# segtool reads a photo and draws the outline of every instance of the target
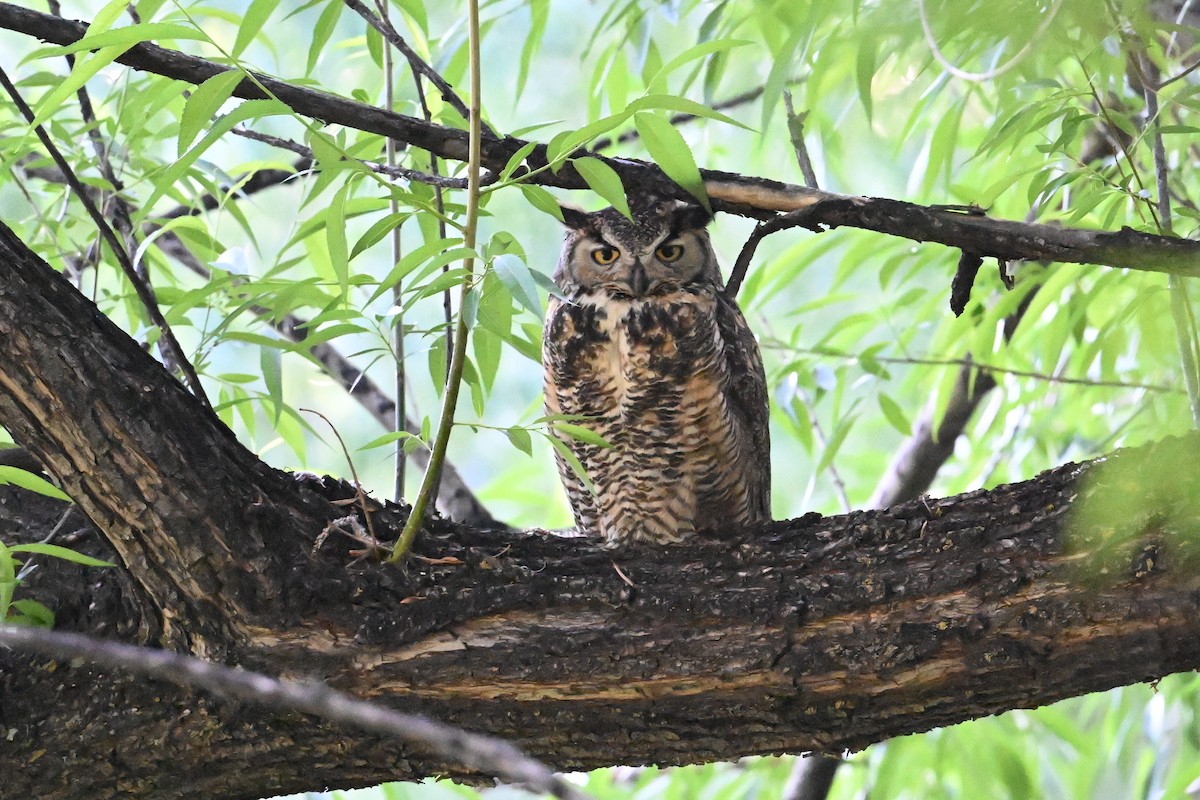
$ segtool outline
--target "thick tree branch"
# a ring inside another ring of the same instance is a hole
[[[813,221],[822,225],[856,227],[919,241],[935,242],[991,257],[1095,264],[1200,277],[1200,242],[1152,235],[1127,229],[1117,232],[1094,231],[978,217],[886,199],[843,196],[769,180],[713,170],[701,170],[709,195],[719,210],[762,218],[815,205]],[[246,99],[261,99],[273,95],[301,115],[394,138],[449,160],[467,160],[467,133],[257,74],[237,86],[233,95]],[[148,44],[138,44],[116,60],[133,68],[197,84],[229,68],[206,60]],[[0,26],[62,45],[76,42],[85,34],[86,26],[0,2]],[[632,159],[610,158],[604,160],[620,175],[627,191],[649,191],[686,200],[688,195],[664,177],[656,166]],[[545,145],[536,146],[523,163],[528,170],[541,170],[530,180],[549,186],[581,190],[588,186],[568,162],[556,172],[542,169],[548,163]],[[527,142],[513,137],[484,138],[482,157],[484,168],[499,172]]]
[[[246,667],[322,676],[328,684],[461,726],[513,739],[526,751],[568,770],[617,763],[688,763],[758,753],[859,748],[874,741],[1200,666],[1200,579],[1193,568],[1200,519],[1195,486],[1184,487],[1180,502],[1164,502],[1155,482],[1192,458],[1200,439],[1194,435],[1091,464],[1062,466],[1031,481],[967,495],[827,518],[814,515],[757,529],[699,536],[682,546],[609,552],[588,540],[446,528],[429,531],[423,544],[440,555],[436,564],[415,562],[408,575],[375,565],[349,565],[332,542],[288,579],[355,602],[332,602],[305,610],[290,624],[260,631],[235,654]],[[141,786],[143,797],[164,797],[191,781],[230,796],[366,784],[389,777],[461,773],[460,768],[430,753],[392,753],[370,738],[357,740],[348,759],[343,729],[228,706],[190,691],[144,686],[137,680],[87,667],[47,664],[0,652],[9,687],[0,707],[12,735],[0,755],[15,796],[117,796],[110,768]],[[122,604],[121,576],[46,562],[29,588],[59,611],[60,626],[86,629],[97,607],[109,619]],[[1138,510],[1123,523],[1070,529],[1083,497]],[[194,761],[182,757],[183,749],[137,746],[142,741],[188,742],[199,737],[209,745]],[[214,764],[241,763],[254,752],[255,770],[214,770]],[[1111,546],[1113,536],[1130,536],[1114,557],[1090,560]],[[45,753],[43,770],[16,770],[36,751]],[[0,504],[3,515],[24,509],[20,499]]]

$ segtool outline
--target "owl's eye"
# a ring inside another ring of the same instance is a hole
[[[683,254],[683,246],[676,244],[666,244],[658,247],[655,252],[656,256],[664,262],[670,263],[678,260]]]
[[[608,265],[613,263],[618,257],[619,251],[611,246],[605,245],[591,250],[591,256],[594,261],[601,265]]]

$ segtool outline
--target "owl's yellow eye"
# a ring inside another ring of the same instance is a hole
[[[611,246],[605,245],[591,250],[591,256],[594,261],[601,265],[608,265],[614,262],[617,258],[619,254],[618,250]]]
[[[670,263],[678,260],[683,255],[683,246],[676,244],[666,244],[658,247],[655,252],[656,256],[664,262]]]

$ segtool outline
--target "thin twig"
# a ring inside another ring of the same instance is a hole
[[[812,189],[820,189],[809,155],[804,136],[804,122],[807,114],[797,114],[794,109],[790,91],[784,91],[783,95],[790,139],[806,186]]]
[[[443,91],[443,96],[462,103],[452,91],[447,95],[448,86],[437,72],[417,56],[395,30],[389,19],[385,0],[376,0],[379,15],[375,16],[356,0],[346,0],[346,4],[358,13],[409,61],[415,89],[424,119],[428,123],[432,123],[432,113],[428,103],[422,79],[423,74]],[[453,313],[450,287],[443,291],[444,351],[447,355],[444,380],[449,382],[451,366],[449,355],[454,350]],[[398,408],[403,406],[399,399],[404,396],[403,343],[403,329],[402,314],[396,318],[398,363],[397,386]],[[443,186],[435,183],[434,196],[439,236],[444,241],[447,237]],[[384,48],[388,110],[393,110],[393,83],[390,49]],[[403,488],[403,441],[397,440],[397,466],[396,487],[397,501]],[[429,157],[431,173],[440,178],[439,158],[431,153]],[[394,140],[387,137],[388,164],[394,166]],[[400,308],[401,286],[397,284],[392,290],[395,307]],[[440,482],[433,487],[433,502],[435,506],[440,491]],[[459,109],[465,119],[469,114],[464,107]],[[443,274],[449,271],[451,265],[445,264],[442,268]],[[482,128],[490,135],[495,136],[490,128]],[[395,260],[399,261],[399,254],[395,253]]]
[[[138,240],[132,221],[132,210],[122,195],[125,187],[113,168],[109,155],[108,144],[100,134],[98,121],[86,85],[81,85],[76,91],[82,120],[96,156],[98,167],[102,175],[112,188],[110,201],[114,226],[123,238],[127,252],[137,253]],[[166,338],[159,340],[160,350],[164,364],[171,372],[176,369],[183,354],[174,352]],[[139,277],[152,292],[153,286],[146,259],[138,259],[134,266]],[[61,7],[57,0],[50,0],[49,7],[53,14],[62,17]],[[75,68],[76,60],[73,54],[67,54],[65,58],[69,71]],[[100,254],[97,248],[96,256],[98,261]]]
[[[907,365],[942,366],[956,366],[984,372],[1023,377],[1053,383],[1102,388],[1133,389],[1165,394],[1181,392],[1176,387],[1160,384],[1099,380],[1076,378],[997,366],[975,361],[969,357],[957,358],[930,358],[872,355],[871,359],[880,363]],[[781,341],[763,341],[763,348],[782,350],[792,353],[806,354],[845,359],[849,361],[861,361],[860,357],[854,353],[826,348],[799,348]]]
[[[818,419],[815,406],[801,387],[797,385],[793,391],[799,398],[807,410],[809,419],[816,442],[822,450],[827,450],[830,440],[825,435],[822,427]],[[833,484],[844,511],[849,513],[853,507],[849,500],[845,484],[831,459],[827,466]]]
[[[1154,86],[1154,90],[1160,90],[1173,83],[1186,77],[1193,72],[1200,68],[1200,57],[1197,60],[1170,78],[1157,82]]]
[[[984,72],[975,72],[964,70],[951,62],[941,49],[931,25],[926,6],[926,0],[918,0],[917,6],[924,36],[932,54],[948,73],[958,78],[975,82],[989,81],[1007,72],[1019,64],[1029,53],[1054,20],[1062,6],[1064,0],[1055,0],[1034,33],[1027,38],[1022,48],[1005,62]]]
[[[325,415],[317,410],[306,408],[301,408],[297,410],[315,415],[324,421],[330,428],[341,449],[349,467],[354,484],[357,499],[370,536],[373,541],[378,542],[373,523],[367,498],[348,448],[343,438],[331,420]]]
[[[1168,275],[1168,284],[1171,309],[1184,379],[1194,426],[1200,427],[1200,375],[1197,368],[1200,353],[1197,344],[1197,324],[1193,315],[1185,281],[1181,276]],[[1147,108],[1147,122],[1151,139],[1156,181],[1159,234],[1171,236],[1173,226],[1168,177],[1168,168],[1159,115],[1158,95],[1150,80],[1142,80],[1143,90]],[[1157,67],[1145,56],[1144,49],[1129,55],[1137,62],[1141,74],[1147,78],[1157,77]]]
[[[811,205],[785,214],[779,214],[757,225],[741,249],[730,274],[724,293],[728,298],[733,299],[739,290],[758,245],[767,235],[786,229],[796,227],[804,227],[814,232],[821,232],[822,228],[811,221],[824,201],[819,201]]]
[[[159,309],[153,290],[137,273],[127,252],[62,155],[45,131],[43,125],[32,125],[35,133],[59,168],[67,182],[97,226],[146,310],[151,320],[159,329],[168,349],[176,353],[179,360],[179,366],[192,392],[208,410],[212,411],[212,406],[203,389],[198,376]],[[31,126],[36,118],[4,70],[0,67],[0,83]]]
[[[392,28],[392,38],[384,35],[410,62],[413,67],[413,79],[415,91],[422,111],[422,117],[426,123],[432,123],[432,114],[421,77],[425,72],[412,62],[413,55],[401,37]],[[445,366],[445,379],[449,381],[450,369],[450,360],[449,355],[454,349],[453,311],[450,287],[443,291],[444,351],[447,355]],[[433,183],[435,207],[437,214],[438,236],[444,241],[447,237],[447,228],[445,212],[445,199],[441,184]],[[440,177],[439,157],[435,154],[429,152],[430,168],[433,175]],[[489,136],[496,135],[484,125],[481,120],[481,130]],[[442,268],[443,275],[449,271],[451,265],[445,264]],[[382,20],[391,29],[390,21],[384,16]],[[434,487],[434,500],[441,487]],[[467,113],[464,109],[460,111],[466,119]],[[426,66],[423,61],[418,60],[421,66]],[[488,185],[493,181],[488,181],[480,185]],[[435,79],[431,78],[435,85],[439,85]],[[493,180],[499,177],[492,175]],[[376,0],[382,4],[383,0]]]
[[[465,189],[468,183],[465,179],[449,177],[438,174],[430,174],[408,168],[359,159],[355,159],[359,164],[376,173],[440,187]],[[311,149],[293,140],[262,133],[240,126],[236,126],[230,130],[236,135],[286,150],[311,160],[315,158]],[[485,186],[494,183],[499,177],[490,173],[485,176]]]
[[[386,41],[402,53],[408,61],[415,75],[425,75],[439,90],[443,99],[451,105],[465,119],[469,118],[469,110],[448,82],[416,53],[398,33],[388,19],[376,16],[360,0],[344,0],[345,4],[357,13],[381,34]],[[490,138],[498,138],[494,130],[481,121],[481,127],[484,134]]]
[[[423,522],[425,511],[436,491],[453,423],[466,356],[467,335],[466,302],[474,270],[474,258],[469,256],[464,259],[465,275],[461,284],[460,305],[450,371],[444,391],[441,413],[429,464],[409,517],[388,561],[399,561],[407,555]],[[464,228],[464,246],[470,250],[475,249],[479,212],[482,132],[480,123],[481,87],[479,12],[478,0],[468,0],[468,41],[471,94],[470,99],[468,174],[469,186],[466,199],[466,220]]]
[[[394,313],[391,323],[393,356],[395,364],[394,379],[395,406],[392,430],[398,432],[405,430],[406,414],[406,365],[404,313],[402,298],[403,279],[398,279],[391,290]],[[406,483],[407,460],[406,441],[400,436],[394,443],[393,501],[397,503],[402,501]],[[383,62],[386,107],[390,110],[395,110],[395,79],[392,52],[391,48],[383,48]],[[390,231],[391,261],[393,266],[399,263],[402,257],[401,222],[396,222]],[[389,167],[396,168],[397,153],[394,138],[384,137],[385,160]],[[383,22],[391,28],[387,0],[376,0],[377,9]],[[389,211],[394,219],[398,218],[400,207],[394,193],[389,193]],[[420,88],[420,80],[414,70],[414,80]]]
[[[1089,88],[1089,92],[1109,131],[1120,131],[1121,129],[1114,121],[1109,113],[1107,104],[1103,100],[1095,86],[1090,74],[1081,59],[1077,59]],[[1133,179],[1137,183],[1139,190],[1137,198],[1149,198],[1149,193],[1130,151],[1131,143],[1127,142],[1124,137],[1116,136],[1116,140]],[[1145,206],[1148,210],[1156,227],[1160,225],[1154,204],[1150,199],[1145,199]],[[1121,166],[1122,159],[1115,159],[1115,163],[1124,178],[1124,172]],[[1118,25],[1117,13],[1109,3],[1109,9]],[[1142,206],[1135,204],[1135,208]]]
[[[230,667],[181,654],[91,638],[80,634],[0,624],[0,645],[61,660],[82,659],[108,668],[168,681],[187,689],[202,689],[233,700],[255,703],[273,710],[284,708],[310,714],[329,721],[425,747],[447,759],[512,783],[520,783],[563,800],[588,800],[589,796],[554,773],[551,769],[504,740],[472,733],[420,716],[393,710],[381,704],[361,701],[316,681],[301,682],[274,678],[264,674]]]

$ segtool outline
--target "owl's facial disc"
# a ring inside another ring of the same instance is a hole
[[[565,208],[562,214],[570,232],[554,280],[570,294],[604,289],[612,297],[647,298],[700,287],[720,285],[720,275],[704,227],[710,217],[697,207],[668,207],[664,206],[631,220],[611,208],[591,213]]]

